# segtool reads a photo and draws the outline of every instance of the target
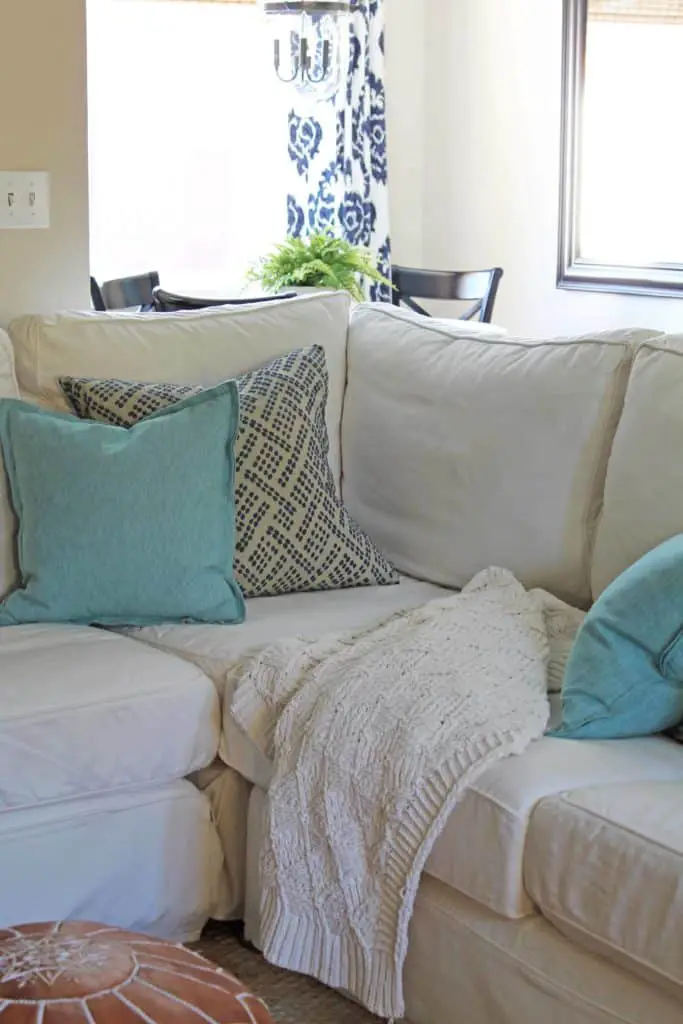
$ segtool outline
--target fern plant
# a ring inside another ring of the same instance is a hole
[[[264,290],[274,292],[293,287],[318,287],[347,291],[358,301],[365,299],[359,278],[364,278],[391,286],[389,280],[378,270],[374,256],[369,249],[352,245],[346,241],[330,234],[318,233],[305,238],[290,237],[283,243],[276,245],[274,250],[261,259],[249,274],[250,279],[259,281]]]

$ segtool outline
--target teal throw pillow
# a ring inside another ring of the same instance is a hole
[[[551,735],[562,738],[583,739],[620,738],[651,734],[666,730],[683,721],[683,535],[677,535],[652,550],[624,572],[603,592],[587,615],[578,633],[567,664],[562,691],[562,723]]]
[[[0,437],[17,521],[20,586],[0,604],[0,626],[34,622],[65,622],[114,626],[180,622],[241,622],[244,617],[244,600],[232,574],[234,519],[234,443],[238,427],[239,407],[236,384],[232,380],[181,401],[128,430],[47,411],[17,400],[0,400]]]

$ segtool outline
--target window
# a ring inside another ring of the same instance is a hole
[[[683,294],[683,134],[680,127],[683,92],[683,0],[565,0],[564,38],[563,147],[558,272],[558,287],[656,294]]]
[[[258,4],[191,0],[88,0],[88,67],[91,270],[99,281],[157,269],[166,288],[194,294],[237,295],[243,288],[246,269],[286,233],[289,163],[287,153],[287,94],[273,74],[271,44]]]

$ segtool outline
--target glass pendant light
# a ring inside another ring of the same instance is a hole
[[[348,58],[350,0],[264,0],[263,9],[268,18],[273,36],[273,61],[276,74],[282,82],[290,84],[314,102],[332,98],[339,89]]]

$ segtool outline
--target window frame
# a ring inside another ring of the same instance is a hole
[[[656,296],[683,297],[683,264],[660,263],[632,266],[601,263],[582,258],[579,253],[580,178],[588,7],[589,0],[563,0],[562,101],[562,120],[557,281],[557,288]]]

